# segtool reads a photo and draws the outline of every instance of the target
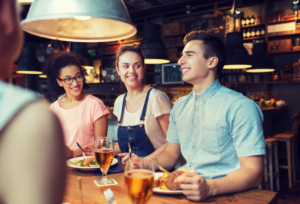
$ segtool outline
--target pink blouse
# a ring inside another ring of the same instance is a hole
[[[58,100],[51,104],[50,109],[56,114],[59,119],[61,123],[64,135],[65,145],[67,145],[71,150],[77,148],[76,142],[78,142],[82,147],[86,145],[94,140],[94,136],[93,123],[103,115],[109,115],[109,111],[106,108],[103,102],[98,98],[89,94],[77,107],[70,109],[66,110],[61,107]]]

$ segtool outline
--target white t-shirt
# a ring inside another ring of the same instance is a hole
[[[155,149],[157,149],[161,146],[166,142],[163,132],[159,123],[156,118],[162,115],[171,113],[172,106],[166,94],[156,89],[152,89],[149,95],[148,103],[144,122],[145,126],[145,131],[149,138]],[[124,108],[123,118],[121,126],[132,126],[141,124],[140,118],[144,104],[139,110],[134,113],[129,113],[126,108],[126,105]],[[113,113],[119,120],[121,116],[123,99],[124,99],[124,94],[121,94],[116,100],[114,105],[114,109]]]

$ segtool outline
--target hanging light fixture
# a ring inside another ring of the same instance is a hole
[[[295,2],[294,0],[291,8],[293,11],[297,11],[300,10],[299,0],[295,0]]]
[[[243,36],[241,32],[231,32],[233,33],[228,33],[226,37],[226,63],[223,69],[239,69],[250,68],[251,66],[250,61],[250,57],[246,49],[243,44]]]
[[[252,66],[251,68],[247,69],[247,72],[254,73],[273,72],[274,70],[274,68],[271,57],[268,55],[267,50],[267,43],[254,43],[253,47]]]
[[[145,24],[143,28],[143,39],[140,45],[145,55],[145,64],[163,64],[168,63],[171,61],[169,59],[167,50],[165,45],[161,38],[161,26],[157,24]]]
[[[31,34],[46,38],[47,38],[65,41],[80,42],[99,42],[114,41],[128,38],[136,34],[137,30],[135,26],[131,23],[130,18],[124,3],[122,0],[35,0],[31,6],[26,19],[21,22],[21,26],[23,30]]]
[[[295,13],[295,21],[297,18],[298,14],[298,10],[300,10],[299,0],[295,0],[295,2],[294,0],[291,8]]]
[[[94,67],[93,63],[92,58],[88,52],[86,43],[83,43],[73,42],[71,43],[70,44],[70,52],[74,52],[78,54],[83,58],[84,62],[82,65],[87,71],[88,75],[90,71],[94,69]]]
[[[36,57],[34,48],[29,46],[24,46],[22,52],[22,53],[18,61],[17,73],[24,74],[42,74],[40,63]]]
[[[30,4],[35,0],[17,0],[18,3],[23,4]]]

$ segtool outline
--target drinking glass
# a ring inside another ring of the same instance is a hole
[[[144,160],[141,158],[137,157],[135,158],[130,159],[126,162],[125,171],[125,189],[127,190],[127,194],[130,198],[133,204],[143,204],[147,203],[153,193],[154,174],[154,170],[155,171],[153,162],[149,160]]]
[[[95,139],[94,150],[96,160],[101,170],[102,174],[102,179],[99,179],[97,180],[99,184],[109,184],[113,183],[113,181],[109,179],[107,179],[107,172],[110,167],[111,164],[114,157],[114,151],[113,147],[114,143],[113,144],[113,139],[109,137],[99,137]]]

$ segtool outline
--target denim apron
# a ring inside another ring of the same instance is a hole
[[[147,94],[145,101],[140,119],[140,123],[139,125],[131,126],[121,126],[122,121],[124,112],[125,105],[125,101],[127,94],[128,93],[125,93],[122,106],[122,110],[120,119],[118,122],[118,143],[120,148],[122,152],[129,152],[128,148],[128,144],[129,142],[131,148],[131,152],[141,157],[147,156],[155,151],[155,149],[153,146],[146,133],[144,123],[147,106],[150,92],[153,89],[150,89]]]

